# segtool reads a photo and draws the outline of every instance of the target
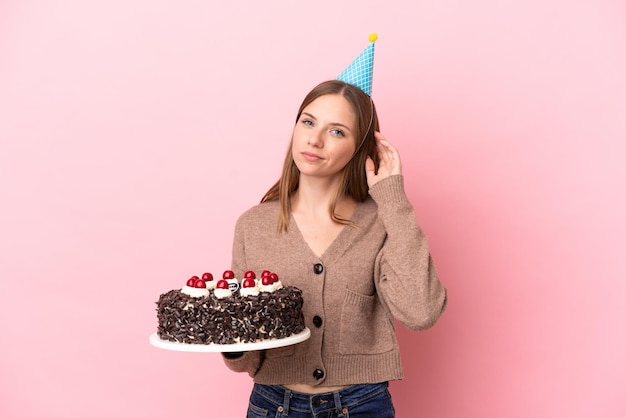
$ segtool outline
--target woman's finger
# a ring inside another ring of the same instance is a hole
[[[377,141],[377,152],[381,161],[381,165],[385,166],[389,170],[389,174],[401,174],[401,165],[399,153],[395,147],[379,132],[375,132],[375,137]]]

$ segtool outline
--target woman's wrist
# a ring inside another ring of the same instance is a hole
[[[388,177],[380,181],[370,188],[369,193],[376,202],[396,202],[406,200],[406,195],[404,190],[403,177],[401,174],[396,174]]]

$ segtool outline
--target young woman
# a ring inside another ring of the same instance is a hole
[[[394,330],[394,319],[415,330],[428,328],[436,322],[446,305],[446,290],[438,279],[425,236],[416,222],[414,211],[404,192],[399,154],[380,132],[376,110],[370,97],[359,88],[334,79],[317,85],[306,97],[299,110],[281,177],[257,205],[241,215],[235,229],[232,268],[240,278],[246,270],[260,271],[268,269],[276,272],[284,284],[296,286],[303,291],[305,320],[312,337],[301,343],[281,348],[223,355],[227,366],[234,371],[249,373],[255,381],[247,417],[394,417],[394,409],[387,387],[388,381],[402,378],[399,350]]]

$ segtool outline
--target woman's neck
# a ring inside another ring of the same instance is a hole
[[[323,212],[327,212],[330,204],[335,197],[339,187],[340,179],[336,177],[332,178],[322,178],[316,177],[300,176],[298,188],[292,199],[292,210],[300,212],[302,211],[313,214]]]
[[[300,178],[299,186],[296,192],[292,197],[291,202],[291,209],[293,213],[298,213],[320,219],[326,218],[330,217],[328,210],[333,200],[336,196],[339,185],[339,179],[334,180],[310,178]],[[340,216],[350,217],[354,209],[356,202],[348,196],[342,196],[336,203],[335,213]]]

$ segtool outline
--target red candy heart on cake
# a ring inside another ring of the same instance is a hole
[[[242,284],[244,288],[251,288],[255,286],[255,282],[253,278],[246,278],[243,282],[243,284]]]
[[[231,270],[225,270],[223,274],[223,279],[226,280],[234,279],[235,277],[234,272]]]
[[[202,280],[207,281],[213,281],[213,275],[211,273],[207,272],[202,275]]]
[[[216,287],[219,289],[228,289],[229,287],[229,285],[227,281],[223,279],[218,281]]]
[[[250,278],[254,280],[256,277],[255,273],[252,271],[246,271],[244,275],[244,278]]]
[[[262,278],[270,275],[272,273],[268,270],[263,270],[262,274],[261,275]]]
[[[273,283],[279,282],[278,281],[278,275],[275,273],[271,273],[269,276],[272,282]]]
[[[199,279],[197,280],[196,280],[193,287],[198,288],[206,288],[206,284],[204,280]]]

